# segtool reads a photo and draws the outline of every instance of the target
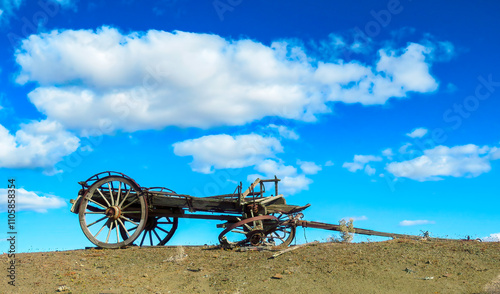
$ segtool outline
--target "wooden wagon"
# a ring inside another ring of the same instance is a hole
[[[94,175],[83,182],[78,182],[82,186],[77,199],[71,201],[72,205],[71,211],[78,214],[81,227],[87,238],[96,245],[103,248],[119,248],[135,243],[140,246],[165,245],[172,237],[178,227],[178,218],[207,219],[225,221],[216,227],[224,228],[218,239],[223,246],[263,245],[286,246],[290,244],[296,235],[294,222],[302,216],[300,212],[310,206],[288,205],[283,195],[279,194],[278,185],[280,179],[256,179],[244,192],[240,183],[232,194],[219,195],[207,197],[197,197],[177,193],[170,189],[162,187],[145,188],[131,178],[121,173],[108,171]],[[266,187],[269,183],[274,185],[272,195],[266,196]]]
[[[141,246],[163,246],[171,239],[177,228],[179,218],[219,220],[224,222],[216,226],[223,229],[219,236],[219,241],[222,246],[229,247],[250,245],[257,246],[266,245],[286,247],[294,240],[297,226],[337,231],[346,230],[338,225],[302,220],[302,211],[310,206],[289,205],[282,194],[279,194],[278,185],[280,179],[256,179],[244,192],[240,183],[233,193],[206,197],[197,197],[177,193],[170,189],[162,187],[145,188],[131,178],[119,172],[106,171],[95,175],[80,183],[81,187],[76,200],[71,200],[71,211],[79,215],[80,226],[88,239],[98,247],[107,248],[118,248],[135,244]],[[393,238],[430,239],[428,235],[420,236],[382,232],[352,227],[351,233],[388,237]],[[274,187],[267,197],[266,184]],[[457,240],[455,239],[431,238],[435,240]]]

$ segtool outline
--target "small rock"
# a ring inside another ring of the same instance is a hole
[[[282,279],[283,277],[283,275],[278,273],[276,274],[273,276],[272,275],[272,279]]]
[[[422,279],[424,280],[431,280],[435,278],[431,276],[432,277],[426,277]]]
[[[447,273],[443,275],[442,276],[442,277],[446,277],[447,278],[452,276],[452,274]]]
[[[143,278],[144,276],[145,278],[149,276],[147,274],[143,274]]]
[[[68,287],[64,285],[60,286],[59,286],[56,291],[59,292],[69,291],[70,290],[69,287]]]

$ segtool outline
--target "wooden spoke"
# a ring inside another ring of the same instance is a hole
[[[87,225],[87,228],[103,220],[107,218],[106,216],[104,217],[103,217],[100,219],[96,221],[91,223],[92,224]]]
[[[107,222],[106,223],[105,222],[99,231],[98,231],[96,235],[93,236],[96,237],[97,239],[97,237],[104,228],[106,226]]]
[[[108,207],[112,206],[108,201],[101,191],[99,187],[97,190],[101,196],[108,205]]]
[[[157,230],[153,230],[153,232],[157,238],[160,243],[162,240],[156,231]]]
[[[121,203],[118,205],[121,209],[122,207],[122,206],[127,198],[128,198],[129,194],[131,190],[131,187],[130,187]]]
[[[149,217],[141,237],[137,238],[139,246],[161,246],[166,244],[171,238],[177,229],[178,219],[170,217],[160,217],[157,216],[153,217]],[[122,234],[122,238],[124,237]]]
[[[116,205],[118,205],[120,199],[121,189],[121,182],[119,182],[117,197],[116,201]]]
[[[122,216],[119,217],[122,218],[127,221],[132,223],[137,226],[138,226],[140,225],[135,222],[126,217],[125,218],[122,214]]]
[[[146,236],[147,232],[144,232],[144,233],[139,246],[142,246],[144,242],[144,240]]]
[[[110,222],[110,225],[108,233],[106,240],[106,243],[110,242],[109,241],[110,234],[112,230],[113,226],[113,222]]]
[[[111,185],[110,181],[109,183],[108,181],[108,185],[110,196],[110,198],[112,206],[116,205],[114,203],[113,191]]]
[[[129,204],[122,208],[120,209],[124,210],[134,203],[140,200],[138,199],[140,198],[136,198],[136,199],[129,203]]]
[[[125,226],[121,220],[122,219],[117,219],[117,220],[121,225],[121,230],[123,229],[129,238],[131,236],[129,231],[127,230]],[[136,226],[134,229],[137,228]]]
[[[159,227],[156,229],[158,229],[166,233],[168,233],[170,232],[164,229]]]
[[[89,201],[105,209],[107,209],[107,207],[91,199],[88,199]]]

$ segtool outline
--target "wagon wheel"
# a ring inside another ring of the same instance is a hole
[[[266,231],[265,234],[265,242],[270,245],[278,247],[285,247],[289,246],[295,237],[296,231],[296,227],[293,223],[288,223],[282,224],[291,218],[288,215],[279,213],[271,214],[276,217],[278,220],[279,225]]]
[[[139,246],[162,246],[166,244],[172,237],[176,230],[178,225],[178,218],[172,217],[155,216],[153,217],[149,217],[143,230],[139,236],[136,240],[136,244],[138,243]],[[121,230],[122,238],[126,237],[126,232],[123,230]]]
[[[289,246],[295,237],[296,229],[296,227],[292,225],[288,226],[279,226],[273,229],[269,230],[265,233],[265,242],[273,246],[280,247],[285,247]]]
[[[96,245],[102,248],[119,248],[131,244],[140,234],[144,228],[148,219],[147,214],[147,202],[141,191],[141,188],[132,180],[119,176],[110,176],[102,179],[91,185],[85,196],[80,203],[79,214],[80,225],[84,233],[89,240]]]
[[[248,245],[253,245],[255,246],[263,244],[266,236],[266,229],[271,221],[275,225],[278,220],[275,216],[267,215],[263,215],[245,219],[229,225],[219,236],[219,241],[223,247],[229,247]]]

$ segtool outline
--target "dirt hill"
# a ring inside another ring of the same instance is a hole
[[[484,243],[473,241],[460,241],[452,242],[430,241],[393,240],[384,242],[347,244],[343,243],[327,243],[305,246],[270,259],[275,252],[266,250],[260,251],[225,250],[213,247],[167,247],[131,248],[115,250],[87,249],[71,251],[16,254],[16,287],[7,285],[7,277],[3,275],[2,293],[55,293],[59,291],[66,293],[310,293],[500,293],[500,243]],[[5,253],[0,258],[5,266],[9,262]]]

